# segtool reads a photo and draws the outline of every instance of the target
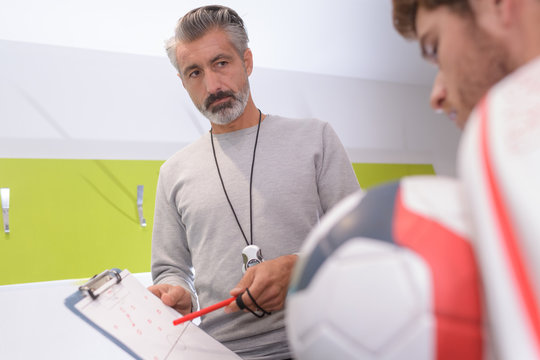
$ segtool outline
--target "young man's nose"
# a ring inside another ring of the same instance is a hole
[[[444,111],[444,106],[446,99],[447,93],[445,84],[443,76],[441,72],[438,72],[434,80],[430,97],[430,104],[433,109],[437,111]]]

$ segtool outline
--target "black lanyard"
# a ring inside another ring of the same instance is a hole
[[[250,204],[249,202],[250,210],[250,234],[251,246],[253,243],[252,208],[252,185],[254,164],[255,160],[255,156],[257,145],[260,127],[261,119],[262,115],[259,109],[259,117],[257,130],[253,153],[251,169],[250,178],[249,194]],[[213,138],[213,134],[212,130],[210,131],[211,137],[211,141],[213,154],[215,161],[216,166],[221,183],[226,197],[235,218],[241,232],[247,245],[250,245],[244,232],[241,226],[235,211],[227,193],[222,176],[220,170],[215,150]]]

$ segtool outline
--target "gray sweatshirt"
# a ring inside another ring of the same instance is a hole
[[[260,247],[266,260],[298,252],[302,243],[319,218],[344,197],[360,189],[350,162],[340,141],[329,124],[318,120],[300,120],[268,115],[261,124],[253,173],[252,197],[253,207],[253,239],[250,239],[249,196],[250,173],[257,126],[228,133],[214,135],[215,150],[226,190],[248,241]],[[242,250],[246,244],[227,201],[219,178],[212,152],[210,134],[208,133],[175,154],[161,166],[157,189],[152,246],[152,275],[155,283],[166,283],[183,286],[192,293],[193,310],[203,308],[230,297],[229,293],[242,277]],[[284,311],[278,311],[261,319],[244,312],[227,314],[221,309],[203,317],[200,327],[239,355],[247,359],[278,359],[291,357],[284,326]]]

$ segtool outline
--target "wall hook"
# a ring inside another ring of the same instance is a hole
[[[10,189],[8,188],[0,188],[0,194],[2,211],[4,227],[4,232],[6,233],[10,233],[9,220],[9,207],[10,193]]]
[[[143,215],[143,201],[144,185],[138,185],[137,188],[137,204],[139,219],[141,227],[146,227],[146,221]]]

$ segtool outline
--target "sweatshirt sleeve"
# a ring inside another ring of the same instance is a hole
[[[174,197],[166,185],[166,175],[163,174],[163,167],[159,174],[156,196],[152,243],[151,271],[154,284],[159,284],[163,283],[181,286],[190,292],[192,300],[192,310],[198,309],[198,301],[194,286],[194,273],[184,225],[174,203]]]
[[[350,160],[340,140],[330,124],[325,123],[322,134],[323,139],[323,154],[320,165],[317,182],[322,209],[326,213],[335,205],[344,198],[351,194],[361,190]]]

